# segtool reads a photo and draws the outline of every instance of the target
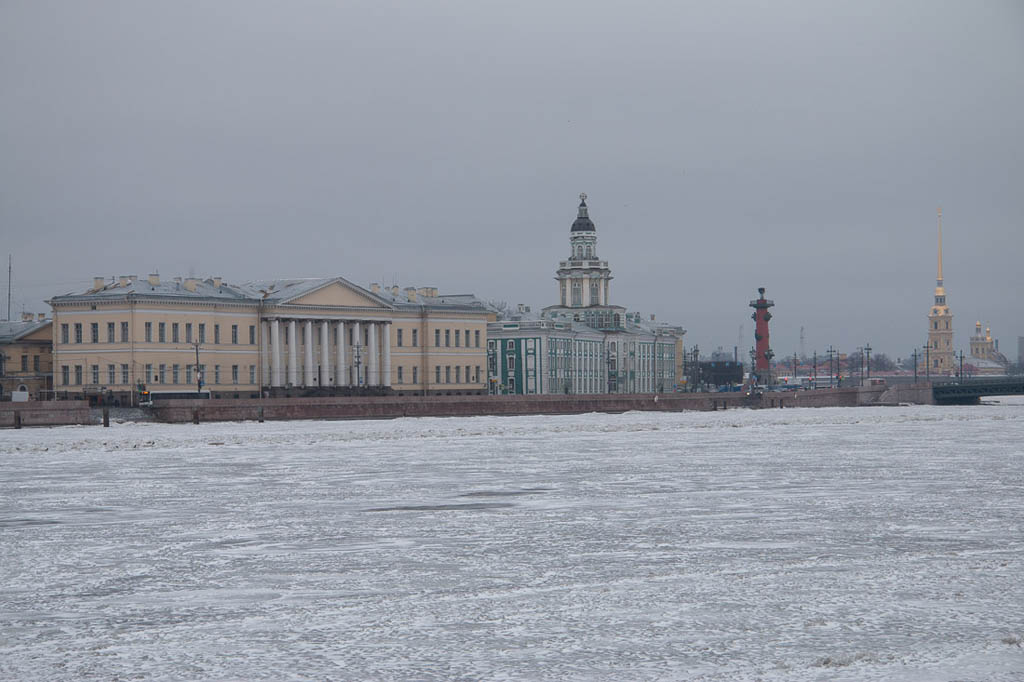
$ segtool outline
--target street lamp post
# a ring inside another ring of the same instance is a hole
[[[864,349],[866,356],[866,368],[867,378],[870,383],[870,356],[872,349],[868,342]]]
[[[832,388],[833,386],[833,379],[835,375],[833,366],[833,362],[835,354],[835,350],[830,343],[826,351],[829,357],[829,387]]]
[[[915,346],[912,354],[914,363],[914,383],[916,386],[918,379],[918,352]]]
[[[199,393],[201,393],[203,380],[201,369],[199,352],[200,346],[199,340],[192,344],[195,349],[196,359],[195,366],[197,385],[197,398]]]

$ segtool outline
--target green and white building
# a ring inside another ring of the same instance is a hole
[[[596,250],[596,229],[588,214],[585,195],[581,195],[578,215],[570,230],[571,258],[560,262],[556,277],[559,288],[559,304],[544,308],[540,315],[532,314],[529,308],[521,305],[513,312],[497,311],[501,319],[488,324],[488,388],[490,393],[509,394],[579,394],[672,392],[676,388],[684,331],[681,327],[642,320],[641,315],[609,303],[611,273],[608,263],[598,258]]]

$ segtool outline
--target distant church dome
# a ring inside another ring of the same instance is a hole
[[[577,219],[572,223],[571,232],[590,231],[596,231],[595,225],[588,216],[588,209],[585,202],[587,197],[585,193],[580,193],[580,202]]]

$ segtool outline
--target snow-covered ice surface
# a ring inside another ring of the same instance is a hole
[[[0,431],[0,678],[13,680],[138,679],[909,680],[1022,680],[1024,670],[1024,398],[980,406],[781,410],[534,417],[177,425],[131,424]]]

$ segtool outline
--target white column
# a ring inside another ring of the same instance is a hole
[[[260,351],[259,355],[261,380],[264,386],[270,386],[270,325],[262,318],[259,324],[259,337]]]
[[[374,386],[380,385],[379,368],[379,355],[377,331],[379,323],[368,323],[368,342],[367,346],[368,354],[368,370],[367,385]]]
[[[271,353],[272,351],[271,385],[277,387],[282,386],[281,363],[282,359],[281,354],[281,346],[280,319],[274,318],[271,324]]]
[[[296,321],[292,318],[289,322],[288,344],[289,349],[288,383],[293,386],[298,385],[298,367]]]
[[[348,368],[346,364],[346,327],[344,322],[339,322],[337,325],[338,347],[337,345],[336,380],[338,386],[347,386],[349,382]]]
[[[307,319],[304,324],[305,325],[304,362],[304,386],[308,387],[312,387],[314,383],[313,348],[314,342],[312,330],[312,320]]]
[[[328,386],[332,385],[331,379],[330,362],[330,330],[328,321],[324,320],[320,324],[321,349],[320,370],[319,382],[321,386]]]
[[[391,350],[391,322],[383,324],[382,330],[383,334],[382,344],[383,346],[383,386],[388,387],[392,386]]]
[[[362,383],[363,368],[366,360],[366,349],[363,343],[361,325],[358,321],[353,323],[354,346],[353,353],[353,384],[361,387]]]

